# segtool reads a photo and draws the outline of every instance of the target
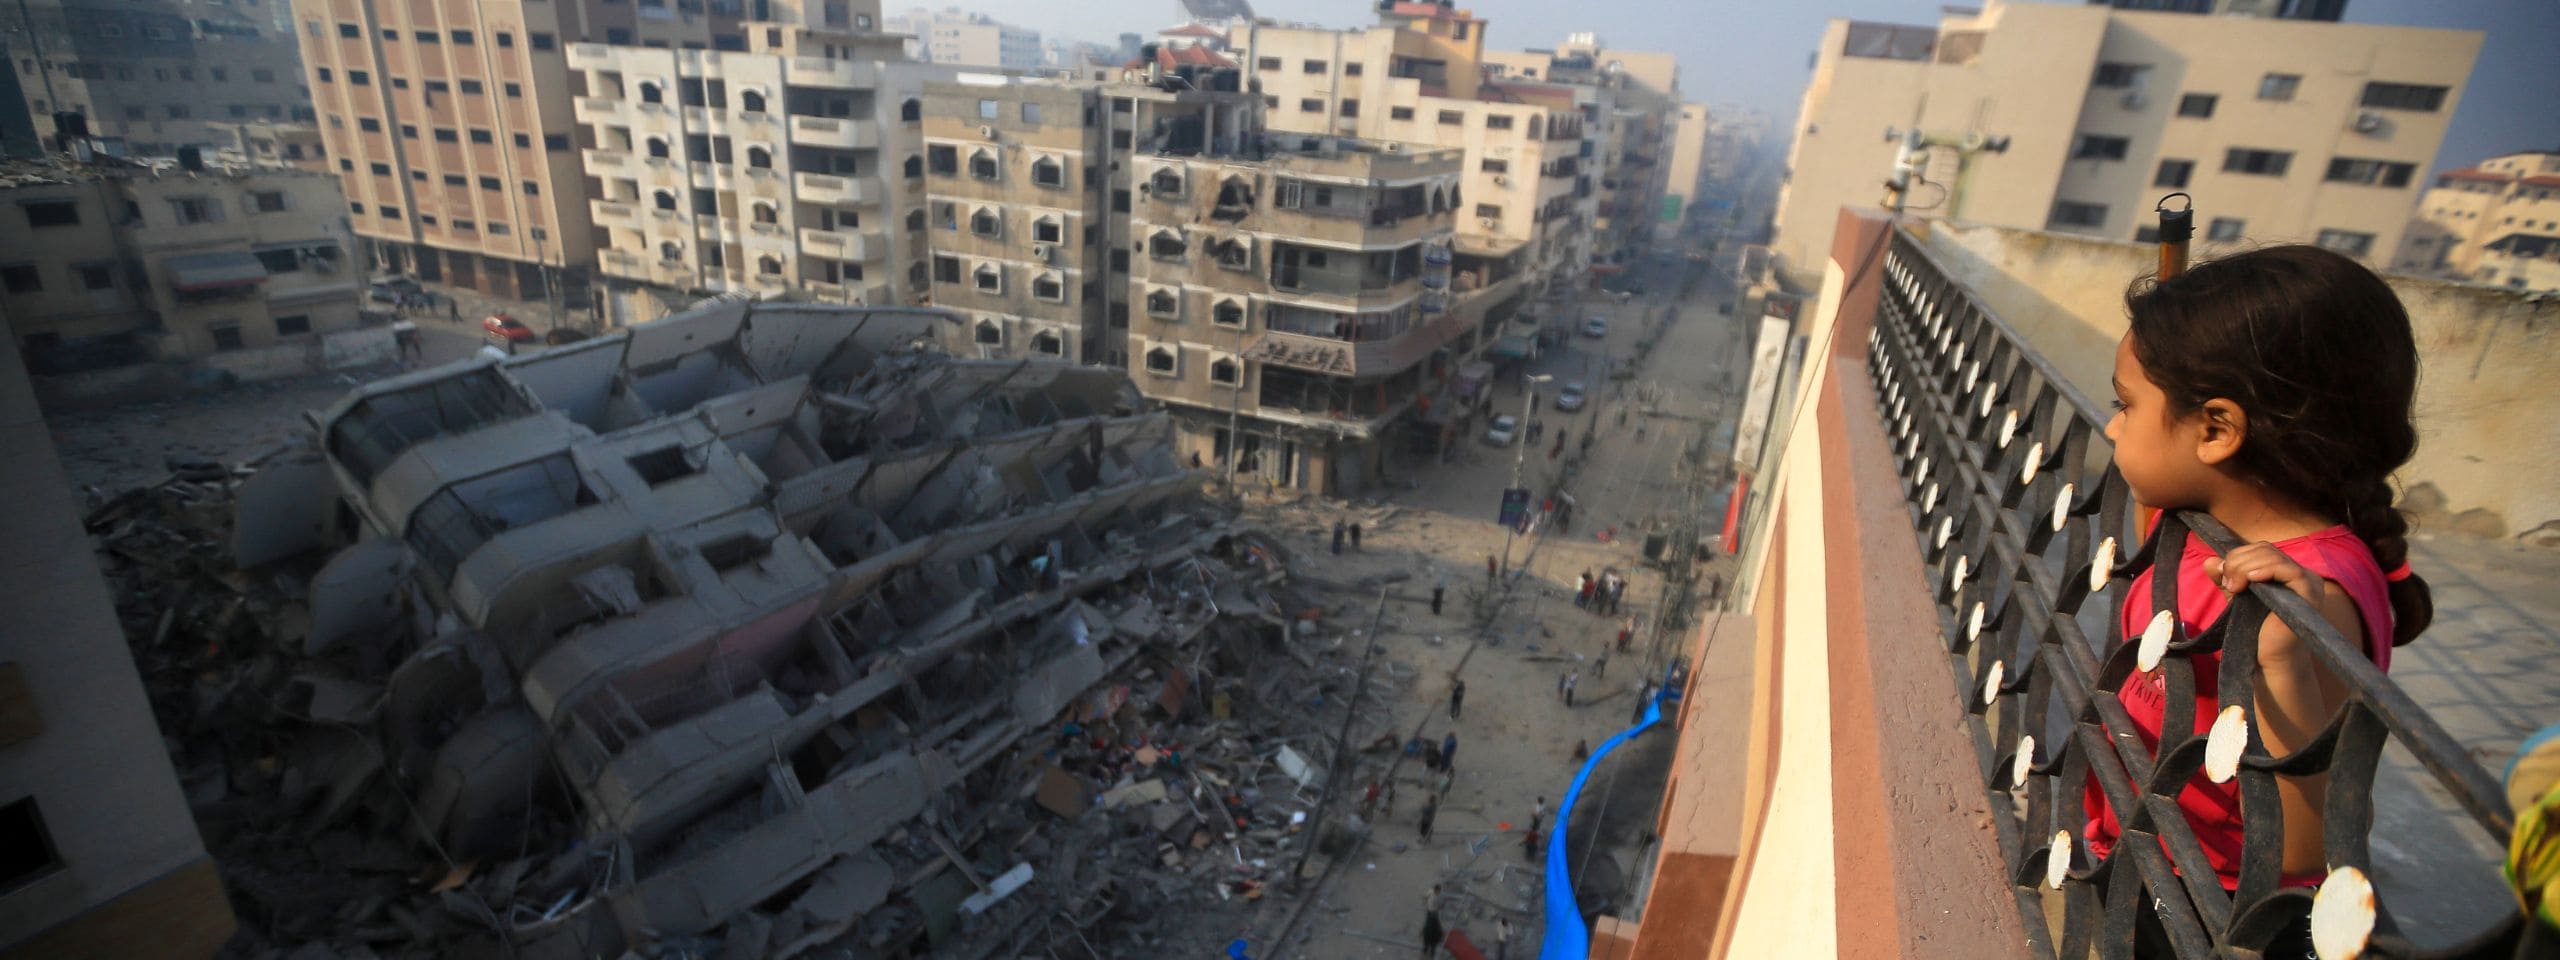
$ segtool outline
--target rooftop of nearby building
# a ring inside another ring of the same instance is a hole
[[[0,159],[0,190],[109,180],[176,179],[307,177],[336,179],[335,174],[239,162],[217,161],[208,154],[199,168],[186,170],[178,160],[163,158],[138,159],[95,154],[91,162],[81,164],[66,153],[43,159]]]

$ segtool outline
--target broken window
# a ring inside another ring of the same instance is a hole
[[[761,201],[754,204],[752,211],[753,219],[755,223],[771,225],[778,223],[778,211],[775,205]]]
[[[1230,176],[1222,182],[1212,214],[1213,219],[1232,221],[1240,220],[1251,213],[1254,203],[1254,192],[1252,186],[1244,178]]]
[[[947,176],[956,175],[958,171],[957,147],[949,145],[928,145],[926,151],[927,166],[933,174]]]
[[[771,255],[760,256],[758,261],[759,273],[766,276],[779,276],[783,271],[783,264],[778,258]]]
[[[1155,259],[1167,261],[1181,261],[1187,254],[1187,245],[1179,233],[1171,231],[1159,231],[1149,239],[1149,253]]]
[[[692,463],[681,446],[671,445],[626,458],[627,462],[634,472],[653,488],[700,472],[700,468]]]
[[[675,262],[683,259],[683,247],[676,241],[663,241],[660,246],[661,260],[669,262]]]
[[[1151,177],[1149,181],[1150,192],[1159,199],[1180,199],[1184,194],[1184,177],[1177,168],[1160,168]]]

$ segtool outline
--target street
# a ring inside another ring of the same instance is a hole
[[[1380,633],[1388,674],[1409,680],[1388,716],[1360,716],[1352,742],[1366,743],[1385,731],[1435,744],[1453,732],[1459,744],[1453,785],[1436,812],[1432,839],[1420,839],[1416,818],[1435,777],[1415,758],[1364,755],[1339,788],[1354,801],[1393,765],[1395,805],[1301,916],[1270,915],[1251,932],[1260,947],[1315,957],[1385,956],[1414,940],[1429,891],[1442,884],[1441,917],[1491,952],[1495,916],[1508,916],[1515,932],[1511,956],[1527,956],[1540,934],[1543,845],[1532,855],[1522,843],[1533,811],[1543,799],[1548,831],[1577,754],[1627,726],[1642,684],[1658,676],[1676,638],[1651,631],[1666,585],[1643,558],[1643,531],[1697,509],[1684,451],[1726,424],[1748,361],[1742,304],[1723,256],[1716,264],[1644,263],[1632,271],[1649,293],[1629,300],[1596,300],[1580,313],[1609,319],[1606,338],[1575,337],[1498,382],[1492,411],[1519,416],[1525,373],[1552,376],[1536,397],[1543,436],[1525,448],[1484,444],[1481,421],[1448,464],[1404,464],[1394,491],[1371,502],[1307,501],[1254,508],[1264,527],[1296,549],[1320,582],[1339,586],[1325,597],[1353,625],[1366,623],[1375,587],[1363,595],[1357,585],[1401,574]],[[1581,504],[1568,533],[1547,525],[1509,545],[1518,581],[1487,597],[1486,557],[1500,559],[1506,537],[1495,516],[1516,461],[1526,486],[1541,494],[1552,488],[1587,431],[1597,431],[1587,458],[1564,489]],[[1617,783],[1611,769],[1644,765],[1644,752],[1630,748],[1596,771],[1586,811],[1615,802],[1647,811],[1661,784]],[[1578,610],[1573,598],[1580,574],[1614,567],[1630,576],[1622,616]],[[1329,554],[1332,522],[1374,517],[1358,551]],[[1589,385],[1591,402],[1574,414],[1554,409],[1555,391],[1577,379]],[[1586,857],[1587,874],[1615,884],[1638,863]],[[1701,460],[1714,483],[1728,485],[1726,449],[1710,449]],[[1448,716],[1452,676],[1466,681],[1465,707],[1454,723]],[[1629,653],[1611,649],[1627,614],[1640,622]],[[1429,612],[1429,592],[1445,575],[1450,588],[1441,616]],[[1573,704],[1567,707],[1557,688],[1567,672],[1579,672]],[[1703,273],[1691,297],[1678,298],[1681,276]],[[1731,560],[1704,565],[1700,576],[1730,575]],[[1613,827],[1648,828],[1650,819],[1619,817]],[[1647,348],[1667,309],[1678,318]],[[1271,944],[1286,926],[1305,939]],[[1549,458],[1564,431],[1563,454]],[[1717,308],[1737,300],[1733,316]]]

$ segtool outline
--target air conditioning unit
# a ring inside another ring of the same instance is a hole
[[[983,125],[977,129],[982,138],[991,140],[997,137],[997,129],[990,125]]]
[[[2124,94],[2120,101],[2123,107],[2128,110],[2141,110],[2148,106],[2147,96],[2140,91],[2132,91]]]
[[[1479,217],[1479,226],[1486,229],[1493,229],[1498,226],[1498,222],[1495,218],[1487,217]]]
[[[1056,255],[1056,245],[1045,243],[1035,243],[1032,248],[1034,257],[1044,263],[1054,263]]]
[[[2356,132],[2366,134],[2373,134],[2378,132],[2384,127],[2385,121],[2382,115],[2376,112],[2366,111],[2358,114],[2353,122],[2353,128]]]
[[[1396,141],[1385,141],[1380,144],[1382,152],[1393,154],[1402,152],[1403,143]]]
[[[1506,187],[1510,186],[1510,180],[1507,176],[1497,175],[1492,178],[1492,181],[1496,187]]]

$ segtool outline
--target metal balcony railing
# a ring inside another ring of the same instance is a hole
[[[2385,743],[2397,742],[2500,849],[2514,827],[2502,789],[2444,729],[2297,594],[2262,584],[2233,599],[2220,621],[2192,637],[2174,628],[2134,643],[2117,636],[2127,584],[2148,567],[2172,585],[2190,535],[2222,554],[2240,545],[2228,529],[2204,513],[2162,514],[2146,543],[2102,429],[2110,414],[2071,384],[1940,266],[1913,236],[1897,228],[1882,258],[1883,292],[1868,353],[1880,414],[1930,574],[1950,662],[1974,716],[1998,841],[2034,956],[2129,957],[2141,902],[2154,899],[2161,926],[2178,957],[2252,957],[2316,903],[2310,889],[2280,886],[2282,832],[2277,775],[2328,774],[2322,844],[2331,873],[2318,895],[2360,920],[2354,899],[2369,894],[2375,775]],[[2271,757],[2253,730],[2257,633],[2270,615],[2290,626],[2346,688],[2347,699],[2314,742],[2287,757]],[[2225,890],[2177,801],[2200,771],[2219,779],[2237,776],[2245,816],[2237,890]],[[2526,956],[2553,949],[2549,934],[2514,910],[2451,949],[2423,951],[2398,934],[2391,903],[2375,898],[2363,956]],[[2168,706],[2157,752],[2146,749],[2117,692],[2156,665],[2163,675]],[[2109,857],[2097,858],[2085,838],[2084,785],[2093,778],[2124,828]],[[2196,656],[2218,652],[2223,721],[2195,730]],[[2171,609],[2173,589],[2154,594],[2155,610]]]

